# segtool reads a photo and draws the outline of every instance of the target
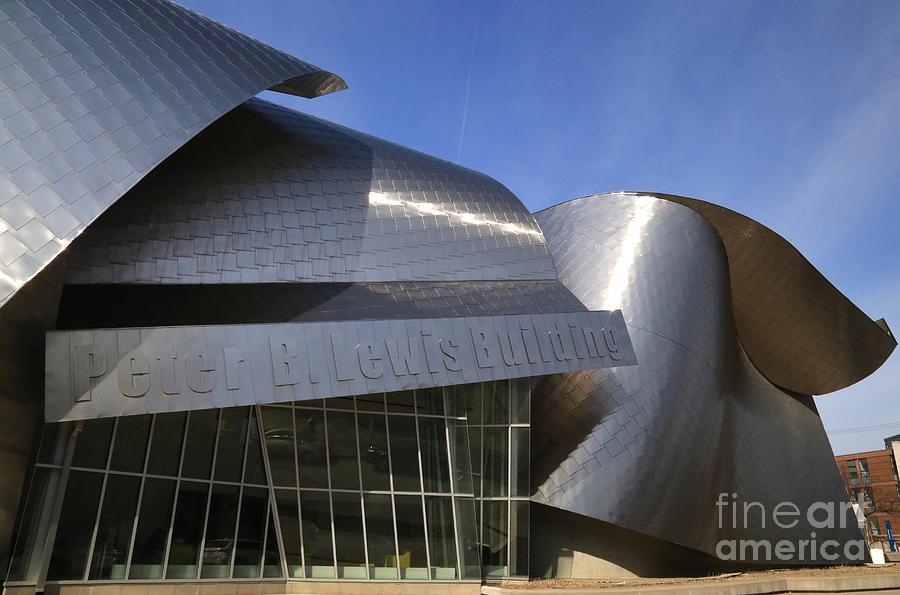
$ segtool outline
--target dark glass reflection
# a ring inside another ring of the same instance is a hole
[[[98,469],[105,469],[114,426],[115,418],[102,418],[98,419],[86,420],[81,431],[78,436],[72,462],[73,467],[84,467]]]
[[[259,423],[255,413],[255,410],[251,409],[251,416],[249,422],[249,428],[247,442],[247,448],[244,472],[244,482],[253,484],[266,485],[267,481],[261,447]]]
[[[420,415],[435,415],[444,416],[443,388],[427,388],[425,389],[416,389],[415,394],[417,413]]]
[[[217,448],[214,478],[218,480],[239,482],[243,465],[244,447],[246,442],[248,417],[249,409],[244,407],[234,407],[222,410],[218,431],[217,442]]]
[[[399,562],[401,578],[408,579],[428,579],[428,569],[425,540],[425,531],[422,508],[422,496],[414,496],[396,495],[395,500],[399,554]]]
[[[450,462],[454,475],[454,489],[456,493],[473,494],[473,477],[470,459],[469,436],[469,428],[465,420],[447,419],[450,438]]]
[[[529,576],[529,519],[530,503],[526,501],[512,501],[511,505],[510,518],[510,563],[509,576]]]
[[[511,423],[529,423],[530,419],[529,379],[520,379],[511,381],[510,400]]]
[[[419,474],[418,447],[416,439],[416,425],[414,417],[400,416],[388,416],[390,431],[390,439],[391,459],[394,484],[394,489],[398,491],[420,491],[421,487]]]
[[[390,474],[385,416],[376,414],[359,414],[358,419],[360,458],[362,466],[362,482],[364,490],[390,490]]]
[[[167,533],[169,528],[175,494],[176,480],[147,478],[144,485],[138,524],[129,572],[129,579],[162,579],[162,569],[165,551]]]
[[[270,507],[266,533],[266,542],[263,563],[263,578],[269,578],[282,577],[283,573],[274,524],[274,516]]]
[[[457,578],[456,566],[457,561],[452,501],[450,497],[434,496],[425,496],[425,502],[429,549],[431,558],[432,578],[440,580],[451,580]]]
[[[365,494],[364,498],[366,533],[368,547],[369,563],[371,568],[370,579],[397,579],[398,575],[393,518],[393,509],[390,495],[372,494]]]
[[[304,547],[307,578],[334,578],[334,561],[332,543],[330,502],[327,492],[301,490],[300,495],[302,520],[301,521]]]
[[[357,457],[356,431],[354,418],[354,414],[350,412],[343,412],[329,411],[327,415],[329,457],[331,473],[331,487],[339,489],[359,489],[359,469]]]
[[[449,459],[447,447],[447,440],[445,420],[437,418],[419,418],[419,439],[421,451],[421,459],[424,488],[426,492],[450,492]]]
[[[53,423],[44,425],[37,461],[42,463],[58,465],[62,465],[65,453],[67,441],[72,429],[72,422],[62,422],[60,423]]]
[[[508,381],[497,381],[499,382],[488,383],[484,385],[484,402],[483,406],[484,424],[509,424],[509,385]]]
[[[415,411],[414,406],[413,391],[409,390],[404,391],[390,392],[385,394],[388,412],[405,413],[411,414]]]
[[[274,486],[296,486],[296,478],[294,454],[294,430],[292,409],[280,407],[262,407],[262,413],[265,442],[269,459],[270,470]]]
[[[172,536],[166,573],[166,578],[193,579],[197,577],[197,567],[200,551],[209,485],[204,483],[182,481],[179,487],[176,509],[172,530]]]
[[[40,567],[43,550],[50,521],[50,514],[61,472],[55,469],[36,468],[28,490],[25,510],[21,519],[9,570],[9,580],[18,580],[36,581]]]
[[[337,557],[338,577],[342,578],[367,579],[366,556],[364,545],[360,494],[334,492],[332,498],[334,520],[335,546]]]
[[[218,410],[201,410],[191,412],[189,416],[187,435],[182,465],[182,476],[200,479],[209,479],[217,428]]]
[[[99,473],[76,471],[71,471],[69,478],[47,576],[48,580],[79,580],[83,578],[100,497],[103,480],[103,475]]]
[[[298,494],[296,490],[288,490],[280,489],[275,491],[276,496],[277,514],[280,524],[289,578],[302,578],[303,574],[301,551],[300,522],[298,503]]]
[[[115,475],[111,474],[107,481],[91,562],[90,579],[124,579],[126,575],[126,566],[141,482],[141,477]]]
[[[508,506],[506,501],[483,501],[482,552],[482,563],[484,575],[490,577],[507,575],[508,552],[507,548],[508,526],[507,518],[508,512]]]
[[[483,434],[483,491],[485,497],[506,496],[509,469],[508,446],[508,427],[485,427]]]
[[[115,443],[110,463],[110,469],[115,471],[142,472],[144,468],[145,458],[152,417],[151,415],[139,415],[119,418],[116,433]]]
[[[459,554],[461,561],[463,578],[477,579],[481,577],[480,556],[480,547],[478,537],[478,524],[476,510],[480,503],[473,498],[456,498],[457,530]]]
[[[295,413],[297,430],[297,438],[296,443],[300,485],[302,487],[323,488],[328,486],[328,479],[326,461],[326,448],[324,416],[322,411],[302,409],[297,409]]]
[[[357,410],[362,411],[367,411],[384,412],[385,407],[384,402],[384,395],[381,393],[357,396],[356,399]]]
[[[231,485],[214,484],[212,489],[203,552],[201,571],[201,578],[228,578],[234,544],[239,487]]]
[[[268,492],[266,488],[245,487],[243,491],[233,572],[233,578],[259,578],[263,551],[263,540],[265,536],[268,499]]]
[[[530,496],[529,475],[529,428],[518,427],[510,428],[511,437],[510,442],[511,449],[509,457],[511,462],[510,469],[510,484],[509,488],[511,496],[520,496],[525,497]]]
[[[183,412],[158,414],[155,416],[150,456],[147,468],[148,474],[174,476],[178,474],[182,442],[187,415]]]

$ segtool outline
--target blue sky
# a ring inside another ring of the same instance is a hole
[[[836,2],[825,0],[781,2],[535,2],[345,1],[181,0],[188,7],[343,76],[351,89],[312,101],[265,92],[266,98],[485,172],[510,187],[533,211],[580,195],[617,190],[662,191],[701,198],[722,204],[765,223],[791,241],[840,289],[873,318],[884,316],[900,335],[900,5],[897,1]],[[836,453],[880,447],[884,436],[900,432],[900,355],[895,354],[880,371],[852,388],[816,399]],[[891,428],[866,432],[833,431],[893,423]]]

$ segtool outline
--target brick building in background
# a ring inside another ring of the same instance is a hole
[[[896,460],[900,455],[900,434],[885,439],[885,449],[846,454],[835,457],[851,501],[862,504],[867,520],[867,532],[872,541],[887,541],[888,537],[885,522],[889,520],[897,539],[900,539],[900,479],[898,473]]]

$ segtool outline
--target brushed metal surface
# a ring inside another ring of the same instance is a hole
[[[836,288],[786,240],[772,230],[745,216],[713,203],[669,194],[648,194],[655,197],[687,206],[703,216],[716,230],[724,246],[728,260],[734,316],[742,345],[755,366],[773,383],[799,393],[820,395],[847,387],[870,375],[890,356],[897,344],[885,321],[873,321]]]
[[[267,88],[312,98],[346,87],[340,78],[165,0],[130,0],[119,2],[16,0],[0,3],[0,227],[0,305],[66,247],[73,238],[153,168],[203,128],[235,106]]]
[[[622,308],[640,365],[616,370],[597,370],[549,377],[533,391],[533,500],[621,526],[714,555],[717,543],[724,539],[808,540],[812,531],[822,540],[833,538],[843,542],[860,538],[854,522],[847,528],[817,529],[804,520],[793,528],[783,529],[752,515],[748,524],[718,523],[716,501],[719,493],[737,494],[741,502],[758,501],[769,511],[781,501],[793,502],[802,510],[816,501],[839,502],[847,500],[824,430],[811,397],[786,392],[765,379],[744,353],[734,324],[729,261],[717,230],[700,214],[674,202],[643,195],[609,194],[570,201],[537,214],[563,282],[589,308]]]
[[[377,281],[555,279],[557,275],[534,217],[510,191],[488,176],[256,98],[235,109],[197,136],[98,220],[71,248],[69,283],[133,283],[196,284],[297,282],[373,282]]]
[[[50,422],[288,402],[511,379],[605,367],[634,366],[636,360],[620,310],[569,313],[309,323],[164,327],[59,331],[46,333],[45,422]]]

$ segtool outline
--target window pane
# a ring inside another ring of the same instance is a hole
[[[415,393],[417,412],[420,415],[426,414],[444,416],[443,397],[442,388],[428,388],[426,389],[417,389]]]
[[[332,409],[353,410],[354,408],[354,401],[353,397],[333,397],[325,400],[325,406]]]
[[[182,476],[203,479],[209,479],[217,426],[218,410],[202,410],[200,411],[192,411],[189,416],[187,436],[182,466]]]
[[[482,537],[483,541],[482,556],[482,562],[484,577],[496,577],[507,576],[507,501],[483,501],[483,520]]]
[[[385,394],[388,412],[407,413],[411,414],[414,413],[413,396],[413,391],[409,390],[404,391],[390,392]]]
[[[510,382],[511,386],[510,394],[511,414],[511,423],[529,423],[530,418],[529,387],[530,380],[526,379],[518,379]]]
[[[362,474],[363,490],[390,490],[390,480],[385,415],[365,414],[358,415],[360,457],[362,465]]]
[[[297,437],[297,452],[299,471],[300,486],[324,488],[328,486],[326,459],[326,451],[324,417],[321,411],[297,409],[296,413]]]
[[[333,493],[333,504],[335,539],[337,558],[338,578],[365,579],[367,575],[362,525],[361,506],[360,494]]]
[[[419,418],[419,436],[421,451],[422,470],[425,492],[450,492],[449,465],[445,420],[436,418]]]
[[[456,506],[458,544],[462,565],[463,578],[481,578],[480,555],[480,548],[477,537],[478,533],[476,507],[480,504],[473,498],[455,498]]]
[[[120,476],[111,474],[108,478],[91,562],[90,579],[124,579],[128,554],[140,487],[141,478],[133,476]]]
[[[481,424],[481,398],[482,384],[467,384],[448,387],[444,387],[445,397],[445,402],[447,409],[447,415],[454,417],[465,417],[470,424]]]
[[[27,496],[27,503],[20,525],[10,565],[9,576],[10,580],[25,580],[32,582],[37,580],[50,521],[51,514],[61,474],[61,470],[35,468]]]
[[[470,460],[472,466],[473,484],[473,490],[475,497],[481,497],[482,483],[482,459],[483,455],[482,448],[482,427],[470,427],[468,432]]]
[[[454,489],[456,493],[473,493],[472,472],[468,439],[469,435],[469,428],[464,420],[458,420],[448,419],[448,429],[450,434],[451,458],[451,468],[454,473]]]
[[[281,525],[281,529],[288,570],[289,578],[303,578],[299,516],[299,512],[297,500],[298,496],[297,491],[280,489],[275,491],[277,507],[277,515]]]
[[[192,579],[196,578],[208,491],[208,484],[182,481],[179,487],[178,500],[172,530],[172,534],[166,574],[166,578],[187,579]]]
[[[377,494],[366,494],[364,498],[365,510],[366,536],[368,546],[369,562],[371,568],[370,579],[398,579],[393,516],[393,510],[390,496]]]
[[[260,433],[258,422],[255,412],[255,409],[251,409],[250,424],[244,473],[244,482],[249,483],[263,485],[267,485],[267,481],[261,448]]]
[[[212,490],[209,513],[204,543],[201,573],[201,578],[228,578],[234,543],[239,486],[214,484]]]
[[[222,410],[218,429],[217,450],[215,469],[215,479],[219,480],[239,482],[243,464],[244,448],[246,441],[249,408],[236,407]]]
[[[265,553],[264,551],[263,578],[271,578],[282,577],[283,573],[278,545],[277,536],[274,525],[274,512],[270,507],[267,525]]]
[[[483,435],[484,445],[483,478],[484,497],[507,496],[508,465],[508,428],[502,427],[485,427]]]
[[[529,453],[529,429],[520,427],[510,428],[511,436],[511,446],[510,459],[511,461],[510,496],[530,496],[529,473],[529,466],[530,462]]]
[[[398,491],[421,491],[418,457],[418,449],[416,437],[416,426],[414,417],[400,416],[388,416],[390,431],[390,441],[391,457],[394,485],[394,489]]]
[[[428,532],[429,549],[431,558],[432,578],[439,580],[452,580],[457,578],[456,566],[457,562],[453,513],[451,497],[425,496],[426,517]]]
[[[330,504],[327,492],[301,490],[300,494],[303,537],[307,578],[334,578],[334,562],[332,544]]]
[[[409,496],[397,495],[395,499],[397,526],[397,535],[399,550],[399,562],[402,579],[428,579],[428,570],[421,496]]]
[[[266,519],[268,500],[268,489],[262,488],[244,487],[243,493],[233,574],[233,578],[258,578],[260,574],[260,569],[262,558],[264,533],[266,528]]]
[[[499,381],[491,383],[484,384],[484,424],[505,424],[509,423],[509,383],[506,381]]]
[[[329,412],[327,416],[329,456],[331,474],[332,488],[347,489],[359,489],[359,469],[357,459],[356,430],[353,413],[339,412]]]
[[[151,415],[132,416],[120,417],[117,424],[115,443],[109,469],[120,471],[137,472],[143,472],[147,445],[152,417]]]
[[[65,453],[67,443],[72,427],[70,422],[44,424],[43,431],[37,460],[42,463],[62,465]]]
[[[155,418],[148,470],[149,474],[175,476],[178,472],[182,443],[186,420],[186,414],[182,412],[174,413],[157,414]]]
[[[103,474],[78,471],[72,471],[69,476],[50,562],[47,578],[51,580],[79,580],[83,578],[98,507],[103,478]]]
[[[356,401],[357,409],[361,411],[371,411],[384,412],[384,393],[378,393],[376,394],[364,395],[356,397]]]
[[[510,518],[510,576],[528,576],[529,570],[528,566],[529,534],[529,501],[514,501],[510,503],[512,507]]]
[[[85,421],[83,428],[78,436],[72,463],[74,467],[84,467],[100,469],[105,469],[114,425],[115,418],[104,418]]]
[[[147,478],[144,486],[141,507],[129,574],[129,579],[158,579],[162,577],[162,568],[175,493],[175,480]]]
[[[265,431],[265,442],[268,454],[272,480],[275,486],[286,486],[293,487],[297,485],[295,472],[293,415],[291,409],[278,407],[262,407],[263,426]]]

